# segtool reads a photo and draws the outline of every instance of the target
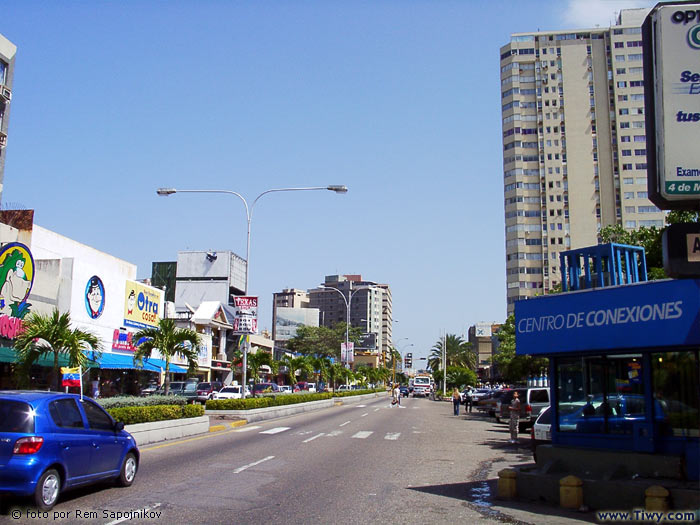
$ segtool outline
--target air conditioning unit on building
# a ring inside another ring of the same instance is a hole
[[[12,99],[11,98],[12,94],[10,89],[6,87],[2,86],[0,88],[0,93],[4,99],[8,102]]]

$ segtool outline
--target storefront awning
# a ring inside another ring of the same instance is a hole
[[[14,348],[8,347],[0,347],[0,362],[9,363],[17,363],[17,354]],[[54,363],[54,358],[52,353],[42,355],[36,360],[34,364],[40,366],[53,367]],[[66,354],[60,352],[58,362],[59,366],[64,367],[70,366],[68,358]],[[86,367],[89,368],[96,367],[97,363],[90,359],[91,353],[88,353],[88,361]]]
[[[164,360],[153,358],[144,358],[142,364],[135,362],[132,355],[118,354],[114,353],[104,352],[102,355],[96,358],[98,365],[101,369],[120,369],[124,370],[129,369],[143,370],[147,371],[161,373],[161,367],[164,371],[166,365]],[[187,369],[171,363],[169,369],[171,373],[186,373]]]
[[[165,371],[166,363],[163,359],[149,358],[143,359],[144,369],[151,371],[158,372]],[[178,365],[171,362],[169,366],[169,371],[172,373],[186,373],[188,369]]]

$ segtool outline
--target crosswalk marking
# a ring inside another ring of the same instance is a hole
[[[246,432],[254,430],[261,428],[261,426],[257,425],[253,425],[255,426],[246,426],[238,430],[233,431],[235,432]]]
[[[386,440],[397,440],[401,433],[387,433],[384,438]]]
[[[363,404],[359,404],[361,405],[356,405],[356,408],[364,408],[367,406]]]
[[[344,431],[336,430],[327,434],[328,437],[335,437],[342,434],[343,432]]]
[[[366,439],[368,437],[372,434],[373,434],[373,431],[361,431],[352,436],[352,438],[362,439]]]
[[[303,443],[306,443],[314,440],[326,434],[324,433],[320,433],[307,439],[303,441]]]
[[[283,432],[290,429],[292,427],[278,427],[260,432],[260,434],[274,434],[278,433]]]

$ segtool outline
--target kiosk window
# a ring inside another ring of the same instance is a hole
[[[574,432],[590,434],[616,434],[631,435],[634,423],[645,419],[644,388],[642,378],[642,359],[640,354],[632,355],[579,358],[559,361],[557,368],[559,383],[559,399],[558,403],[559,431],[564,432]]]
[[[671,352],[652,354],[652,380],[654,396],[654,420],[660,433],[667,436],[700,437],[700,368],[697,351],[687,351],[685,352]]]

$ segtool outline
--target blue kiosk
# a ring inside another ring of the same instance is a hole
[[[688,481],[700,480],[700,279],[646,281],[643,248],[608,244],[561,253],[561,266],[567,282],[561,288],[572,291],[519,301],[515,304],[516,353],[548,357],[552,408],[552,451],[558,448],[615,458],[624,456],[641,471],[648,465],[648,477],[665,476]]]

